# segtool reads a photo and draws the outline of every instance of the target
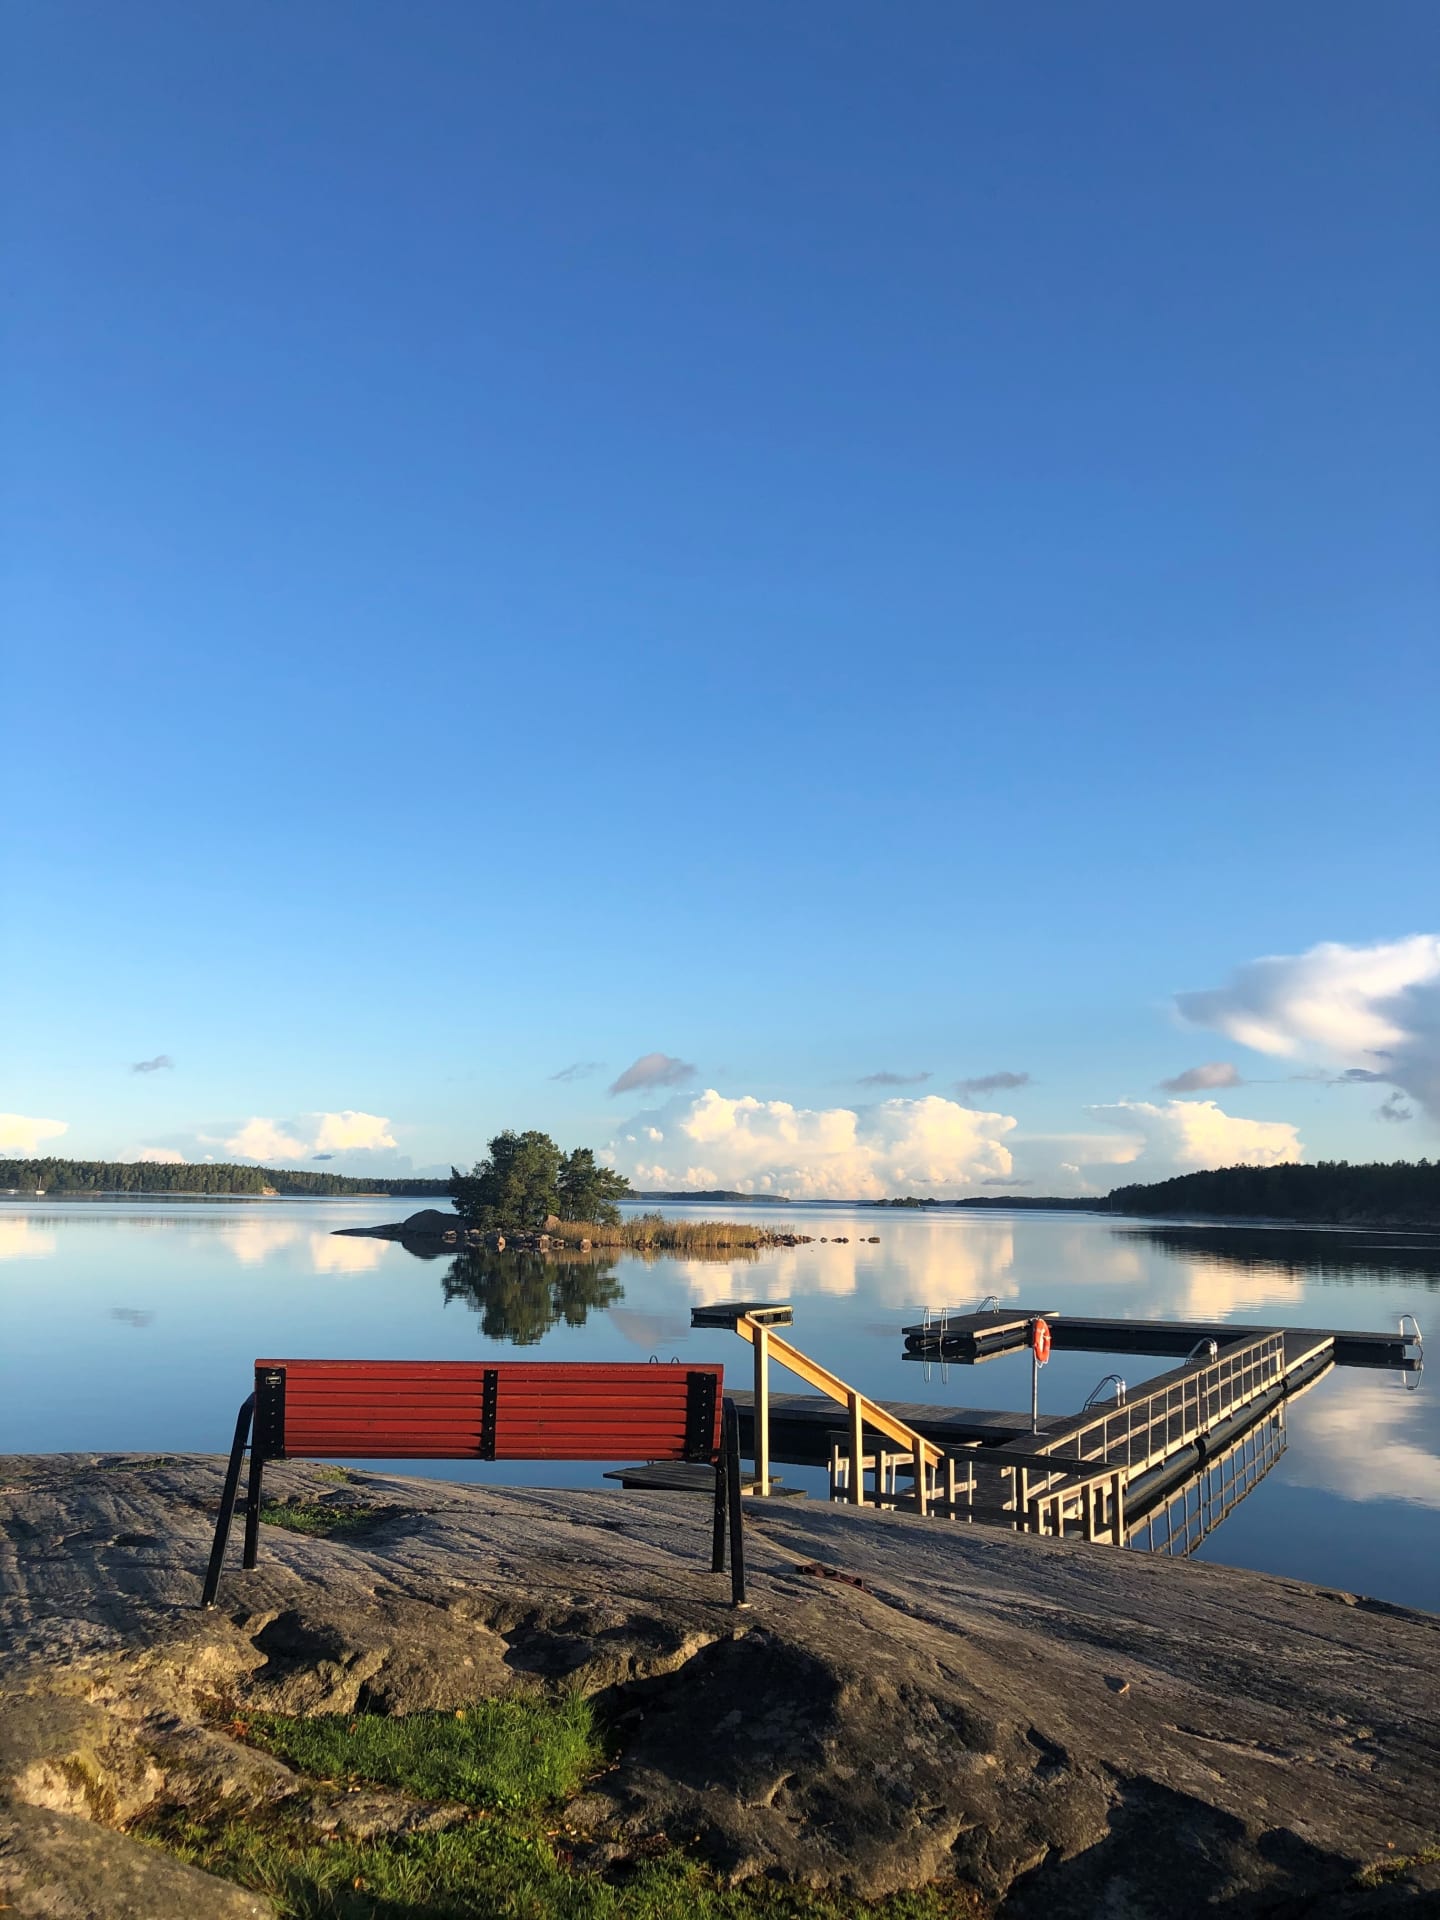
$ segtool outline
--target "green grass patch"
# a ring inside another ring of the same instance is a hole
[[[604,1748],[587,1702],[577,1697],[556,1702],[534,1698],[485,1701],[456,1714],[317,1716],[256,1715],[232,1729],[310,1776],[332,1783],[374,1782],[465,1805],[471,1810],[442,1831],[357,1837],[322,1833],[309,1821],[304,1793],[269,1808],[235,1812],[222,1801],[199,1809],[174,1806],[148,1814],[130,1830],[188,1862],[268,1896],[285,1920],[978,1920],[981,1903],[965,1888],[933,1889],[870,1904],[761,1880],[732,1890],[680,1851],[657,1848],[609,1878],[573,1866],[563,1806],[604,1761]]]
[[[249,1719],[245,1737],[311,1777],[350,1783],[363,1781],[404,1789],[428,1799],[453,1800],[488,1809],[527,1813],[572,1797],[605,1760],[589,1703],[576,1694],[557,1703],[538,1698],[483,1700],[464,1710],[393,1716],[370,1713],[305,1717],[257,1715]]]
[[[377,1507],[372,1505],[335,1503],[323,1498],[311,1500],[289,1497],[276,1501],[262,1502],[259,1515],[261,1523],[316,1537],[353,1537],[370,1531],[385,1521],[399,1516],[403,1510],[394,1506]]]
[[[354,1471],[342,1465],[334,1464],[321,1464],[311,1468],[316,1478],[335,1483],[348,1483],[356,1478]]]
[[[143,1458],[101,1461],[96,1464],[96,1470],[108,1472],[131,1472],[148,1471],[171,1466],[175,1463],[172,1458],[167,1456],[155,1456]]]
[[[1402,1876],[1412,1867],[1440,1863],[1440,1846],[1430,1846],[1413,1855],[1392,1853],[1371,1863],[1356,1875],[1356,1885],[1367,1890],[1372,1890]]]
[[[326,1838],[284,1813],[261,1821],[220,1813],[208,1821],[182,1815],[149,1820],[136,1830],[187,1862],[269,1896],[285,1920],[978,1920],[981,1905],[963,1889],[920,1891],[872,1904],[761,1880],[732,1890],[678,1851],[642,1860],[617,1881],[573,1869],[556,1845],[557,1835],[532,1822],[473,1818],[443,1831],[358,1840],[339,1834]]]

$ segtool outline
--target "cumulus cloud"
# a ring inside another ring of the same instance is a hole
[[[328,1159],[338,1153],[353,1154],[393,1149],[397,1146],[388,1118],[354,1110],[308,1114],[299,1123],[254,1116],[220,1143],[236,1158],[269,1164],[301,1158]]]
[[[1183,1071],[1175,1077],[1159,1082],[1160,1089],[1174,1093],[1182,1093],[1239,1086],[1244,1084],[1236,1066],[1227,1062],[1209,1062]]]
[[[174,1065],[173,1059],[167,1055],[161,1054],[151,1059],[133,1063],[130,1070],[134,1073],[148,1074],[161,1070],[173,1069]]]
[[[14,1113],[0,1113],[0,1152],[15,1155],[36,1153],[44,1142],[57,1138],[68,1130],[68,1123],[51,1119],[32,1117]]]
[[[1097,1119],[1128,1132],[1134,1151],[1125,1157],[1143,1178],[1156,1178],[1165,1174],[1236,1165],[1267,1166],[1299,1162],[1303,1152],[1297,1129],[1289,1123],[1253,1120],[1227,1114],[1212,1100],[1172,1100],[1162,1105],[1127,1100],[1088,1108]]]
[[[681,1085],[697,1073],[694,1065],[660,1052],[651,1052],[639,1057],[610,1085],[609,1092],[613,1095],[633,1090]]]
[[[961,1080],[956,1083],[955,1090],[963,1099],[979,1094],[1020,1089],[1030,1084],[1032,1076],[1027,1072],[998,1071],[974,1078]]]
[[[887,1070],[881,1070],[861,1077],[858,1083],[863,1086],[884,1087],[895,1087],[925,1083],[932,1077],[930,1071],[924,1071],[908,1074]]]
[[[153,1164],[180,1165],[185,1164],[185,1156],[175,1149],[159,1147],[146,1147],[137,1152],[136,1159],[139,1163]]]
[[[711,1088],[698,1095],[677,1097],[655,1113],[642,1115],[644,1143],[632,1134],[610,1143],[615,1162],[643,1189],[723,1188],[808,1198],[880,1198],[905,1191],[946,1196],[964,1193],[989,1177],[1007,1177],[1014,1169],[1003,1137],[1017,1125],[1013,1117],[969,1109],[938,1096],[889,1100],[869,1107],[813,1110],[747,1096],[731,1099]],[[656,1151],[656,1135],[662,1136],[663,1154]]]
[[[307,1116],[319,1123],[314,1142],[315,1152],[335,1152],[360,1149],[376,1150],[396,1148],[397,1142],[389,1131],[390,1123],[387,1118],[359,1111],[345,1110],[340,1112],[321,1113]]]
[[[311,1150],[308,1143],[285,1131],[283,1126],[266,1117],[252,1117],[234,1134],[226,1138],[223,1143],[227,1151],[239,1158],[265,1162],[305,1155]]]
[[[549,1076],[552,1081],[561,1082],[572,1082],[588,1078],[602,1069],[604,1063],[591,1061],[578,1061]]]
[[[1440,1121],[1440,935],[1420,934],[1363,947],[1323,942],[1300,955],[1264,957],[1238,969],[1224,987],[1177,995],[1176,1007],[1187,1022],[1220,1031],[1239,1043],[1271,1056],[1324,1063],[1346,1068],[1345,1078],[1380,1077],[1397,1085]]]

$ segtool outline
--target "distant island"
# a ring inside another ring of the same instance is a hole
[[[632,1189],[626,1199],[640,1202],[705,1203],[774,1204],[796,1204],[789,1196],[716,1189],[698,1190],[641,1191]]]
[[[887,1199],[860,1201],[857,1205],[888,1208],[1004,1209],[1009,1210],[1104,1210],[1109,1206],[1106,1198],[1009,1195],[993,1195],[941,1200],[933,1197],[906,1196]]]
[[[449,1182],[441,1179],[352,1177],[334,1173],[272,1169],[225,1163],[106,1162],[46,1158],[30,1160],[0,1159],[0,1192],[122,1194],[139,1193],[205,1195],[320,1197],[343,1195],[434,1196],[446,1194]]]
[[[1286,1164],[1263,1168],[1240,1166],[1189,1173],[1160,1182],[1116,1188],[1101,1205],[1111,1211],[1132,1215],[1199,1215],[1222,1218],[1265,1219],[1322,1225],[1386,1226],[1440,1226],[1440,1162],[1411,1162]]]

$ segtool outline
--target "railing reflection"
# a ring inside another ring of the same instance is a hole
[[[1126,1544],[1148,1552],[1187,1558],[1256,1487],[1277,1463],[1287,1446],[1285,1407],[1283,1403],[1254,1424],[1138,1520],[1133,1520],[1126,1530]]]

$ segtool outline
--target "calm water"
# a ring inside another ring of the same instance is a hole
[[[222,1451],[256,1355],[459,1358],[541,1351],[548,1358],[689,1358],[722,1361],[747,1386],[751,1354],[732,1334],[690,1331],[691,1305],[737,1297],[793,1301],[795,1343],[875,1396],[984,1408],[1024,1407],[1030,1380],[1025,1356],[941,1370],[903,1359],[900,1329],[925,1304],[973,1305],[988,1293],[1029,1306],[1121,1317],[1164,1316],[1383,1329],[1408,1310],[1431,1332],[1440,1277],[1437,1237],[1120,1224],[1084,1214],[915,1214],[839,1208],[765,1209],[764,1221],[817,1235],[817,1243],[747,1261],[644,1260],[631,1255],[552,1267],[532,1261],[420,1260],[393,1242],[334,1237],[333,1228],[398,1216],[405,1202],[177,1201],[59,1202],[0,1200],[0,1309],[3,1337],[0,1451]],[[1287,1408],[1288,1446],[1271,1472],[1200,1547],[1198,1557],[1282,1573],[1440,1610],[1440,1408],[1429,1383],[1390,1373],[1336,1369]],[[1042,1376],[1042,1411],[1072,1411],[1111,1369],[1136,1384],[1168,1363],[1134,1356],[1056,1354]],[[436,1464],[444,1477],[591,1483],[595,1469]],[[814,1473],[786,1467],[786,1479],[819,1489]]]

